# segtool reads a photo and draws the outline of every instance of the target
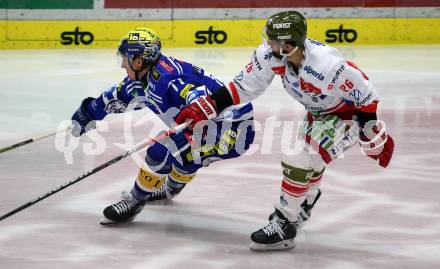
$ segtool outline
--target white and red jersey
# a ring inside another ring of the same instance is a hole
[[[276,75],[280,75],[285,89],[291,96],[302,104],[308,112],[328,113],[346,110],[347,106],[351,108],[363,110],[367,112],[375,112],[378,95],[368,77],[353,63],[346,60],[338,50],[322,43],[307,38],[305,42],[304,58],[297,74],[291,64],[280,60],[272,55],[270,47],[260,45],[251,56],[251,62],[230,82],[226,84],[233,98],[235,104],[250,102],[264,92]]]

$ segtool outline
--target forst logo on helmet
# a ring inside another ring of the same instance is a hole
[[[291,25],[291,23],[274,23],[273,25],[273,29],[290,29]]]

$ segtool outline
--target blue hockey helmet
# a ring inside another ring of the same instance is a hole
[[[141,57],[145,63],[145,64],[149,65],[153,64],[160,58],[161,52],[161,44],[159,36],[152,30],[148,28],[144,27],[138,27],[133,30],[129,31],[121,40],[118,48],[118,52],[122,57],[127,57],[131,66],[131,61],[137,57]]]

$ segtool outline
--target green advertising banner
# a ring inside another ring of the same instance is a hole
[[[93,0],[0,0],[0,9],[93,9]]]

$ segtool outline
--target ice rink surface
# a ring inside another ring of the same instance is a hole
[[[312,218],[305,228],[298,231],[295,249],[290,251],[259,253],[250,251],[248,247],[250,233],[266,224],[274,202],[278,200],[281,181],[280,159],[284,128],[280,125],[272,134],[264,126],[273,122],[300,121],[304,114],[300,106],[285,93],[278,78],[254,104],[256,119],[262,128],[257,132],[253,153],[234,160],[218,162],[200,170],[195,180],[173,201],[166,205],[148,205],[134,222],[112,227],[101,227],[99,221],[103,208],[118,200],[121,190],[130,190],[138,170],[135,158],[127,158],[36,204],[0,222],[0,269],[117,268],[131,269],[140,268],[302,268],[440,268],[440,46],[401,46],[397,47],[345,47],[341,49],[348,58],[354,61],[369,75],[381,97],[379,116],[385,120],[389,131],[396,141],[395,155],[390,166],[385,170],[360,153],[358,146],[327,167],[322,187],[323,195],[314,210]],[[114,50],[19,50],[0,52],[0,147],[54,130],[62,120],[68,119],[84,97],[97,95],[106,88],[122,80],[124,73],[117,65]],[[99,126],[99,134],[106,143],[102,149],[90,137],[82,137],[76,146],[71,140],[64,144],[52,137],[0,155],[0,216],[5,213],[57,187],[121,153],[132,141],[137,142],[163,128],[149,111],[139,111],[129,117],[111,116]],[[186,49],[164,50],[165,54],[197,64],[223,80],[228,80],[246,65],[253,51],[249,49]],[[71,146],[71,154],[60,152],[62,146]]]

